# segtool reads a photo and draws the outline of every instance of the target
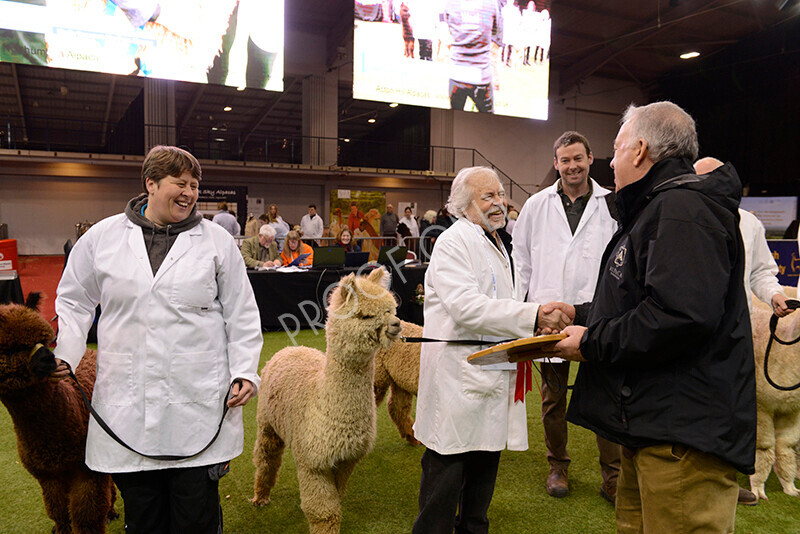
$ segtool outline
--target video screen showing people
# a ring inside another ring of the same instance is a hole
[[[440,108],[448,108],[546,120],[548,115],[549,54],[551,26],[549,0],[355,0],[354,63],[353,98]]]
[[[284,25],[284,0],[0,0],[0,61],[100,72],[283,91]]]

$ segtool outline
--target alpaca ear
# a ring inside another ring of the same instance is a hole
[[[339,307],[346,305],[355,294],[356,290],[355,279],[355,274],[351,273],[340,280],[339,285],[339,291],[341,302]]]
[[[25,302],[25,307],[38,311],[38,306],[41,300],[41,293],[37,292],[30,292]]]
[[[370,272],[366,279],[381,286],[388,290],[390,284],[390,278],[387,272],[384,267],[379,267]]]

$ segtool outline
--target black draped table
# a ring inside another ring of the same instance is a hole
[[[0,304],[14,303],[23,304],[24,302],[24,298],[19,277],[16,272],[4,272],[0,274]]]
[[[325,321],[325,308],[328,296],[340,279],[347,274],[357,272],[356,268],[312,270],[301,272],[262,271],[248,270],[248,277],[253,288],[260,315],[262,329],[266,331],[285,330],[292,332],[304,328],[314,327],[321,328]],[[398,295],[398,317],[406,321],[422,324],[422,302],[417,293],[417,289],[423,285],[426,266],[408,266],[392,271],[391,290]],[[371,271],[370,267],[361,270],[364,275]]]

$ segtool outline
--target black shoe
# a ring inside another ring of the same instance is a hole
[[[738,498],[738,504],[749,506],[754,506],[758,504],[758,497],[754,493],[743,488],[739,487]]]

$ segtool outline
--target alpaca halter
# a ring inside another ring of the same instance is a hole
[[[32,357],[38,350],[44,347],[45,346],[41,343],[37,343],[32,349],[29,355]]]

